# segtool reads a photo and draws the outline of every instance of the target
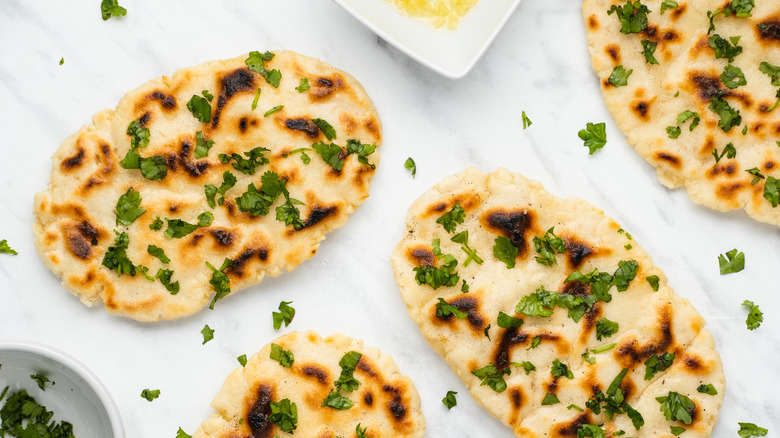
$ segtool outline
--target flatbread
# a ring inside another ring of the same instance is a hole
[[[670,426],[685,427],[685,436],[706,437],[711,435],[723,399],[725,382],[722,365],[711,334],[702,328],[705,322],[687,300],[674,294],[663,274],[640,247],[616,222],[582,200],[555,198],[538,183],[502,168],[489,175],[472,168],[446,178],[425,193],[410,206],[403,237],[391,257],[394,273],[409,314],[419,326],[422,334],[465,384],[474,399],[499,420],[510,426],[518,437],[575,437],[582,424],[601,425],[608,432],[626,431],[626,436],[649,437],[670,436]],[[583,298],[593,295],[592,286],[576,281],[565,281],[575,270],[587,275],[595,269],[613,275],[622,261],[637,263],[635,276],[623,293],[611,286],[611,302],[597,301],[576,323],[559,304],[549,317],[524,315],[516,312],[517,304],[540,288]],[[642,414],[645,423],[637,432],[627,415],[615,415],[612,420],[585,407],[598,389],[604,394],[623,368],[628,369],[621,386],[627,403]],[[450,287],[417,283],[415,267],[442,266],[448,253],[456,258],[459,281]],[[696,404],[690,425],[665,420],[656,397],[666,396],[672,391],[687,396]],[[542,238],[552,226],[554,235],[565,241],[565,251],[554,255],[557,264],[549,266],[539,263],[534,237]],[[499,393],[471,372],[490,365],[510,373],[503,376],[507,387]],[[513,269],[495,257],[492,250],[498,236],[508,239],[518,251]],[[671,367],[645,381],[646,359],[665,353],[675,353]],[[465,219],[449,234],[437,220],[457,205],[464,209]],[[467,248],[474,250],[484,263],[472,262],[465,267],[466,252],[450,238],[463,231],[468,231]],[[614,334],[597,339],[599,321],[605,318],[620,325]],[[436,313],[439,297],[465,314],[465,318]],[[499,311],[525,322],[518,328],[498,326]],[[574,378],[551,376],[555,359],[568,366]],[[696,392],[701,384],[712,384],[717,391],[715,396]],[[547,393],[555,394],[560,403],[542,406]],[[658,291],[654,291],[646,276],[658,276]],[[441,256],[435,255],[433,240],[440,239]],[[592,350],[615,343],[614,348],[595,354]],[[535,365],[535,371],[524,372],[523,361]],[[468,284],[468,293],[462,292],[463,280]],[[540,342],[531,349],[537,336]],[[595,358],[593,365],[585,358]]]
[[[210,405],[219,412],[201,424],[192,438],[229,438],[291,436],[268,420],[271,401],[278,403],[285,398],[296,404],[298,418],[294,436],[325,438],[355,437],[357,425],[371,438],[394,437],[424,437],[425,423],[420,407],[420,399],[411,380],[400,373],[392,358],[373,348],[365,347],[362,342],[342,335],[333,335],[323,338],[313,331],[291,333],[278,338],[272,342],[293,353],[295,362],[288,369],[270,358],[272,345],[267,345],[248,360],[246,366],[233,370]],[[329,395],[342,371],[339,362],[345,354],[352,351],[362,354],[353,375],[361,383],[357,390],[340,393],[355,403],[350,409],[340,410],[321,406],[323,400]]]
[[[101,300],[109,312],[142,321],[180,318],[197,312],[211,301],[216,291],[209,283],[213,273],[206,261],[219,270],[226,257],[234,263],[224,270],[232,293],[260,282],[265,275],[277,276],[313,256],[326,233],[345,224],[349,214],[365,200],[380,152],[360,156],[356,153],[347,155],[344,146],[351,140],[377,146],[382,143],[381,123],[374,107],[361,85],[352,76],[323,62],[288,51],[277,51],[272,59],[264,63],[266,71],[279,70],[282,76],[277,89],[260,74],[247,68],[247,55],[228,60],[204,63],[149,82],[125,95],[115,110],[104,110],[95,115],[92,123],[68,138],[54,155],[50,187],[35,196],[35,244],[46,266],[63,279],[63,285],[90,307]],[[301,230],[277,219],[277,208],[285,203],[284,195],[277,198],[265,216],[239,210],[236,200],[253,184],[262,191],[261,176],[272,170],[285,180],[291,198],[299,201]],[[180,291],[174,295],[159,281],[149,281],[141,275],[120,275],[102,264],[108,248],[115,246],[115,230],[129,235],[127,254],[133,264],[149,267],[148,275],[155,276],[159,269],[174,270],[171,280],[180,282]],[[149,131],[149,146],[136,148],[141,157],[163,156],[167,174],[162,181],[146,179],[138,169],[125,169],[120,163],[132,148],[128,127],[136,120]],[[190,224],[199,224],[198,216],[205,212],[213,213],[213,222],[181,238],[164,238],[165,227],[157,232],[149,227],[157,219],[180,219]],[[117,225],[115,211],[119,197],[131,188],[142,197],[140,207],[147,211],[128,226]],[[271,162],[257,167],[253,176],[236,170],[233,160],[226,164],[219,159],[220,154],[243,156],[255,147],[270,149],[263,154]],[[202,89],[213,95],[211,121],[204,124],[186,107],[193,95],[203,97]],[[223,205],[208,206],[205,185],[220,187],[227,170],[237,178],[237,184],[225,192]],[[343,161],[343,169],[337,170],[312,149],[312,143],[332,143],[343,147],[331,162]],[[206,157],[196,159],[197,131],[213,144]],[[148,244],[161,247],[171,262],[163,263],[147,251]],[[335,129],[336,138],[329,140],[315,122],[321,118]],[[311,88],[299,87],[304,77]],[[305,164],[301,148],[311,162]]]
[[[592,64],[601,81],[602,95],[618,126],[641,156],[656,168],[660,182],[670,188],[684,186],[694,202],[722,211],[743,209],[757,221],[780,225],[780,208],[774,207],[764,194],[768,178],[780,178],[780,109],[765,111],[775,104],[779,87],[772,84],[772,78],[759,70],[762,61],[780,67],[780,3],[757,1],[751,17],[719,14],[713,21],[715,28],[708,36],[710,22],[707,13],[730,5],[721,0],[678,1],[678,7],[666,9],[661,16],[661,0],[642,1],[650,10],[647,28],[639,33],[623,34],[617,12],[607,15],[612,5],[625,6],[625,2],[614,0],[585,0],[582,6]],[[716,34],[726,40],[738,36],[743,52],[735,56],[732,65],[740,68],[748,84],[729,89],[720,77],[729,63],[727,59],[717,57],[708,40]],[[714,97],[719,97],[740,114],[742,121],[724,132],[726,125],[719,127],[720,116],[709,108]],[[614,87],[608,79],[617,65],[633,71],[625,86]],[[649,64],[643,53],[642,39],[658,43],[654,55],[659,64]],[[686,111],[696,112],[702,121],[690,131],[694,117],[678,124],[678,116]],[[723,156],[716,164],[715,151],[721,156],[730,142],[736,150],[736,157]],[[671,139],[666,127],[680,128],[679,138]],[[753,169],[762,175],[752,184],[755,176],[747,171]],[[769,190],[774,192],[775,183],[769,183]]]

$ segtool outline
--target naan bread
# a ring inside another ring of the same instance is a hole
[[[321,61],[287,51],[278,51],[265,65],[266,71],[279,70],[282,76],[277,89],[245,65],[246,56],[206,63],[148,82],[125,96],[116,109],[96,113],[92,123],[68,138],[55,154],[49,189],[35,195],[35,244],[46,266],[63,279],[63,285],[89,306],[103,300],[108,312],[144,321],[179,318],[195,313],[208,304],[215,291],[209,283],[213,273],[206,261],[219,270],[226,257],[234,263],[224,270],[232,293],[260,282],[265,275],[276,276],[313,256],[326,233],[345,224],[349,214],[368,196],[369,185],[380,156],[377,150],[369,155],[345,154],[348,140],[357,140],[367,145],[381,145],[381,123],[369,97],[355,78]],[[235,200],[246,192],[250,183],[262,191],[261,176],[270,169],[286,180],[290,197],[304,204],[292,204],[299,209],[303,227],[298,230],[277,219],[277,208],[286,202],[281,195],[264,216],[240,211]],[[129,236],[128,258],[136,265],[149,267],[148,275],[155,276],[159,269],[174,270],[171,280],[180,282],[180,291],[174,295],[159,281],[148,281],[140,273],[119,275],[102,264],[108,248],[116,245],[114,229]],[[136,148],[141,157],[161,156],[168,174],[161,181],[146,179],[138,169],[125,169],[120,163],[132,148],[128,127],[137,120],[149,133],[149,146]],[[203,212],[213,213],[213,222],[181,238],[164,238],[165,227],[157,232],[149,227],[157,219],[179,219],[195,225]],[[252,176],[220,161],[219,154],[245,154],[258,146],[271,150],[263,153],[270,163],[259,166]],[[115,216],[116,201],[131,188],[140,195],[143,214],[128,226],[118,225]],[[336,170],[311,148],[313,143],[331,143],[315,122],[320,118],[336,129],[333,142],[343,147],[330,162],[344,161],[342,170]],[[193,95],[203,96],[203,89],[213,95],[211,121],[204,124],[186,107]],[[220,187],[227,170],[237,178],[237,184],[225,192],[224,205],[208,206],[205,185]],[[214,144],[205,157],[196,159],[197,131]],[[159,246],[172,261],[165,264],[147,252],[148,245]],[[302,78],[307,79],[310,89],[298,92]],[[311,163],[304,162],[299,148],[303,148]],[[284,108],[264,116],[269,110],[282,104]],[[252,109],[258,88],[257,106]]]
[[[762,61],[780,67],[780,3],[757,0],[750,17],[719,14],[714,20],[715,29],[708,35],[709,22],[707,12],[725,8],[730,2],[719,0],[677,1],[679,7],[667,9],[660,15],[662,0],[641,1],[650,9],[647,28],[639,33],[623,34],[617,12],[607,15],[612,5],[625,6],[625,2],[614,0],[585,0],[582,5],[593,68],[601,80],[602,95],[617,124],[640,155],[656,168],[660,181],[669,188],[684,186],[695,202],[723,211],[743,209],[752,217],[763,222],[780,225],[780,210],[764,197],[765,185],[769,185],[769,192],[777,193],[774,182],[767,184],[768,177],[780,178],[780,107],[767,112],[775,103],[779,87],[772,84],[772,78],[759,70]],[[735,56],[732,65],[741,69],[748,84],[729,89],[720,78],[729,60],[717,57],[708,39],[716,34],[726,40],[738,36],[743,52]],[[742,121],[726,131],[718,126],[721,117],[710,108],[711,99],[717,95],[733,109],[739,111]],[[613,86],[608,79],[617,65],[633,71],[626,86]],[[654,55],[659,64],[649,64],[643,53],[642,39],[657,43]],[[678,115],[686,111],[696,112],[702,121],[690,131],[693,118],[678,124]],[[713,152],[721,156],[729,142],[736,149],[736,157],[723,156],[717,164]],[[670,138],[666,127],[680,127],[679,138]],[[752,169],[765,177],[752,184],[755,175],[746,172]]]
[[[702,329],[705,323],[688,301],[674,294],[662,272],[652,264],[650,257],[613,220],[580,199],[559,199],[546,192],[540,184],[503,169],[489,175],[472,167],[435,185],[410,206],[405,232],[392,257],[394,273],[408,311],[434,350],[438,352],[467,386],[473,398],[498,419],[510,426],[518,437],[572,437],[583,424],[603,425],[607,433],[625,430],[627,436],[647,437],[670,436],[670,426],[685,427],[687,437],[709,437],[717,420],[725,385],[722,365],[710,333]],[[595,270],[612,275],[623,261],[636,261],[636,275],[623,293],[611,286],[611,302],[598,301],[576,322],[559,305],[549,317],[516,314],[516,304],[540,288],[583,298],[593,294],[591,286],[565,279],[577,270],[586,275]],[[621,386],[627,403],[642,414],[645,423],[637,432],[627,415],[616,415],[612,421],[585,406],[598,390],[604,393],[622,369],[628,369]],[[456,257],[459,283],[437,288],[416,282],[415,267],[441,266],[447,253]],[[667,396],[672,391],[687,396],[696,404],[691,425],[665,420],[656,397]],[[555,255],[557,264],[547,266],[539,263],[533,237],[542,238],[552,226],[554,234],[565,241],[565,251]],[[505,372],[506,389],[499,392],[484,384],[471,372],[492,365]],[[494,241],[501,235],[507,238],[518,251],[513,269],[493,255]],[[646,359],[665,353],[675,353],[672,366],[645,381]],[[450,234],[436,221],[457,204],[464,209],[465,220]],[[467,248],[474,249],[484,262],[465,265],[466,252],[450,238],[463,231],[468,231]],[[620,324],[616,333],[597,341],[597,324],[604,318]],[[519,328],[501,328],[498,324],[499,311],[525,321]],[[553,378],[551,370],[555,359],[568,366],[574,378]],[[465,314],[463,319],[437,312],[438,297]],[[715,396],[696,392],[700,384],[712,384],[718,392]],[[548,393],[555,394],[561,403],[541,406]],[[654,291],[646,276],[658,276],[658,291]],[[440,238],[441,256],[437,257],[432,242]],[[525,374],[522,362],[534,364],[535,370]],[[614,348],[594,354],[594,349],[614,343]],[[462,293],[462,281],[468,284],[468,293]],[[539,337],[540,343],[533,349],[534,337]],[[585,410],[566,409],[573,404]]]
[[[278,338],[272,342],[293,353],[295,362],[288,369],[270,358],[272,346],[268,345],[249,359],[245,367],[233,370],[210,405],[219,412],[199,426],[192,438],[236,438],[290,436],[269,420],[271,402],[279,403],[284,398],[296,404],[298,418],[294,436],[318,438],[355,437],[357,425],[371,438],[412,437],[424,437],[425,423],[420,407],[420,399],[411,380],[400,373],[392,358],[373,348],[365,347],[362,342],[342,335],[334,335],[324,338],[312,331],[291,333]],[[329,395],[342,371],[339,363],[343,356],[352,351],[362,354],[353,375],[361,383],[357,390],[340,393],[355,403],[345,411],[321,406],[323,400]]]

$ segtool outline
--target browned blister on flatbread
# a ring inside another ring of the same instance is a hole
[[[688,301],[674,294],[665,277],[634,239],[601,211],[579,199],[559,199],[545,191],[540,184],[501,168],[490,175],[473,168],[443,179],[410,206],[403,237],[393,253],[392,264],[408,312],[435,351],[439,353],[468,388],[473,398],[512,429],[518,437],[575,437],[582,424],[602,425],[608,437],[623,429],[627,436],[650,437],[670,435],[670,426],[684,427],[691,436],[708,437],[716,422],[725,387],[723,369],[710,332],[701,329],[706,324]],[[572,299],[601,296],[574,318],[565,307],[555,305],[550,316],[518,314],[518,304],[540,289]],[[616,415],[611,419],[586,407],[588,400],[608,391],[610,384],[625,368],[626,374],[619,385],[627,403],[642,414],[645,423],[637,430],[626,414]],[[687,396],[696,404],[694,420],[689,425],[665,419],[655,398],[665,396],[671,391]],[[426,266],[442,268],[450,254],[459,262],[452,272],[458,275],[457,284],[434,287],[416,275]],[[611,275],[610,300],[593,291],[594,284],[568,279],[573,273],[591,274],[595,271]],[[564,245],[564,251],[554,253],[554,262],[541,263],[536,239],[543,239],[549,229]],[[666,353],[675,355],[671,367],[645,380],[646,360]],[[493,254],[498,237],[506,238],[517,251],[512,269]],[[471,372],[493,365],[507,386],[492,388]],[[437,221],[457,205],[463,209],[463,220],[450,233]],[[524,320],[520,327],[499,327],[499,312]],[[628,281],[624,291],[618,291],[618,269],[635,264],[633,275],[621,274]],[[573,378],[552,376],[552,367],[555,360],[567,366]],[[618,330],[607,336],[597,328],[607,320],[617,324]],[[699,394],[697,386],[712,383],[718,395]],[[461,312],[460,316],[441,312],[441,300]],[[467,244],[452,241],[454,235],[468,230]],[[467,251],[475,251],[483,263],[472,260],[466,265]],[[542,405],[547,394],[554,394],[560,403]],[[522,363],[532,364],[536,369],[526,373]],[[647,277],[658,281],[656,292]]]
[[[282,437],[291,436],[271,420],[271,404],[286,399],[295,404],[297,411],[297,424],[291,435],[321,438],[355,437],[358,424],[372,438],[410,437],[423,437],[425,429],[425,422],[420,407],[420,399],[411,380],[400,373],[392,358],[373,348],[365,347],[362,342],[342,335],[333,335],[323,338],[314,332],[293,332],[276,339],[273,343],[292,353],[294,361],[291,367],[285,367],[270,358],[272,348],[270,343],[249,359],[244,367],[234,370],[225,381],[222,388],[211,403],[218,413],[202,423],[193,438],[233,438]],[[321,405],[332,389],[343,371],[338,362],[349,352],[356,352],[361,354],[353,375],[360,384],[353,392],[340,392],[354,404],[351,408],[341,410]]]
[[[777,30],[780,26],[780,6],[775,2],[757,2],[749,17],[720,14],[713,20],[714,30],[708,33],[710,21],[707,15],[731,4],[720,0],[677,1],[678,6],[666,9],[661,16],[661,0],[641,1],[649,10],[647,28],[638,33],[623,34],[617,12],[607,13],[613,5],[625,6],[625,2],[614,0],[584,0],[583,12],[592,64],[599,77],[604,100],[619,127],[640,155],[657,169],[659,180],[669,188],[684,186],[695,202],[723,211],[743,209],[752,217],[763,222],[780,225],[780,207],[773,207],[764,190],[776,195],[774,179],[780,178],[780,108],[773,108],[780,85],[772,85],[772,77],[760,70],[762,62],[780,67],[780,41]],[[737,43],[743,50],[732,59],[718,58],[709,41],[715,34],[733,45],[732,38],[739,38]],[[713,98],[722,100],[739,113],[742,122],[730,127],[719,126],[721,116],[711,108]],[[726,87],[724,72],[727,65],[740,68],[746,83],[733,88]],[[614,86],[608,81],[613,69],[620,65],[632,72],[625,86]],[[654,56],[659,64],[650,64],[643,54],[643,39],[657,44]],[[691,130],[692,118],[678,124],[678,116],[688,111],[696,113],[701,121]],[[679,138],[670,138],[667,127],[680,129]],[[737,154],[732,157],[723,153],[731,144]]]
[[[226,271],[231,292],[259,283],[265,275],[276,276],[313,256],[327,232],[341,226],[366,197],[379,157],[378,149],[364,156],[345,152],[349,140],[376,146],[382,143],[381,123],[373,104],[359,83],[348,74],[323,62],[288,51],[277,51],[263,68],[282,72],[278,89],[270,84],[261,74],[248,68],[245,56],[201,64],[149,82],[125,95],[115,110],[100,111],[90,124],[67,139],[55,154],[49,189],[35,196],[35,244],[45,264],[63,280],[63,285],[90,306],[102,300],[109,312],[144,321],[179,318],[200,311],[214,296],[208,262],[219,269],[226,257],[234,262]],[[286,202],[280,195],[264,216],[240,210],[237,199],[247,192],[250,184],[262,191],[261,176],[268,171],[276,172],[299,209],[301,222],[297,228],[277,219],[277,208]],[[119,275],[102,264],[109,247],[115,246],[116,232],[126,232],[130,240],[126,253],[134,265],[147,267],[152,278],[161,268],[175,271],[171,280],[180,282],[180,291],[172,295],[160,281],[148,281],[141,273]],[[135,148],[141,157],[161,156],[166,174],[162,180],[146,179],[138,169],[126,168],[121,163],[132,147],[128,127],[135,122],[148,131],[148,145]],[[149,229],[155,219],[179,219],[195,225],[204,211],[213,214],[213,221],[181,238],[165,238],[166,225],[160,230]],[[117,225],[115,215],[117,200],[131,188],[143,198],[139,207],[147,211],[128,226]],[[243,173],[219,158],[221,154],[245,157],[247,152],[258,147],[265,148],[264,157],[271,162],[258,166],[253,174]],[[224,193],[223,203],[210,208],[205,192],[206,185],[221,187],[224,172],[231,172],[238,182]],[[334,161],[343,161],[342,169],[332,167],[312,148],[312,144],[333,142],[343,149]],[[187,106],[191,98],[212,95],[210,121],[199,121]],[[212,145],[206,156],[196,156],[199,131]],[[148,245],[160,247],[171,260],[167,265],[148,253]],[[334,128],[336,137],[330,140],[317,124],[322,119]],[[299,87],[305,78],[310,88]]]

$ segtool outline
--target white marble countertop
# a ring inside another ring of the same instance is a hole
[[[538,180],[558,196],[580,196],[616,219],[654,259],[679,294],[691,300],[712,331],[725,366],[728,390],[714,437],[736,437],[737,421],[753,422],[770,429],[770,437],[780,432],[777,398],[780,352],[774,333],[780,333],[777,269],[780,265],[780,229],[755,222],[742,213],[724,214],[692,204],[683,190],[665,190],[656,179],[654,170],[627,146],[600,98],[597,79],[590,66],[578,0],[524,0],[477,67],[463,80],[449,81],[422,67],[374,35],[336,5],[328,0],[167,0],[121,0],[129,12],[123,19],[100,20],[100,0],[1,0],[0,5],[0,205],[0,239],[7,239],[19,256],[0,255],[0,341],[38,341],[64,350],[82,361],[103,380],[119,406],[129,437],[174,437],[178,426],[190,433],[213,412],[209,404],[241,353],[251,354],[283,332],[312,329],[324,334],[339,332],[358,337],[392,355],[420,392],[430,437],[512,437],[512,432],[476,405],[446,364],[431,350],[406,312],[387,261],[402,231],[407,206],[436,181],[471,165],[490,172],[500,165]],[[46,187],[52,165],[49,159],[61,142],[103,108],[113,108],[124,93],[148,80],[203,61],[278,48],[291,49],[324,60],[355,75],[373,99],[385,124],[382,159],[371,188],[371,196],[343,228],[331,233],[315,256],[291,274],[268,280],[221,302],[217,311],[205,311],[180,321],[145,324],[107,315],[102,307],[86,308],[44,267],[32,244],[32,198]],[[591,157],[576,134],[588,122],[607,122],[608,145]],[[738,274],[719,275],[717,255],[736,247],[746,254],[746,269]],[[298,313],[290,327],[274,332],[270,316],[281,300],[292,300]],[[753,299],[765,313],[765,322],[757,331],[747,331],[742,300]],[[458,406],[449,412],[440,401],[448,390],[458,391]],[[138,396],[143,388],[160,388],[161,397],[150,403]],[[203,346],[200,330],[206,323],[215,330],[215,339]],[[402,164],[411,155],[419,166],[414,180]],[[534,125],[523,131],[520,111],[526,111]]]

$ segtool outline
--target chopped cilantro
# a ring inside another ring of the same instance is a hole
[[[45,384],[47,383],[51,383],[51,382],[46,376],[39,374],[33,374],[29,377],[36,382],[38,387],[43,391],[45,391]]]
[[[246,354],[243,354],[237,357],[237,361],[239,362],[242,367],[245,367],[247,363],[247,358]]]
[[[462,244],[461,248],[467,255],[467,257],[463,264],[464,267],[469,266],[468,265],[473,259],[477,264],[481,264],[485,261],[477,255],[477,250],[469,247],[468,242],[468,230],[465,230],[459,233],[458,233],[450,239],[454,242]]]
[[[436,305],[436,316],[440,318],[448,316],[453,315],[457,318],[462,319],[467,318],[468,314],[459,310],[458,309],[458,305],[454,305],[450,304],[442,298],[437,298],[438,301]]]
[[[567,365],[562,363],[557,359],[555,359],[552,364],[551,369],[551,375],[556,378],[565,377],[569,379],[573,379],[574,377],[572,372]]]
[[[749,423],[737,422],[740,427],[738,434],[740,437],[763,436],[767,435],[768,430],[760,427],[753,423]]]
[[[537,335],[532,338],[532,339],[530,347],[526,350],[529,350],[534,349],[540,345],[541,341],[541,335]]]
[[[301,161],[305,164],[309,164],[311,160],[309,156],[306,153],[306,151],[310,151],[312,149],[308,148],[298,148],[293,150],[286,154],[283,154],[283,157],[286,158],[290,155],[297,153],[301,153]]]
[[[618,332],[619,328],[619,324],[606,318],[603,318],[596,322],[596,328],[597,340],[602,340],[602,338],[606,338],[611,336]]]
[[[552,315],[558,294],[546,290],[541,286],[537,291],[522,298],[516,307],[516,313],[531,316],[535,316],[546,317]]]
[[[329,140],[336,138],[336,134],[335,130],[327,121],[322,119],[316,118],[317,119],[312,119],[312,121],[326,137]]]
[[[237,182],[236,178],[230,171],[225,171],[223,174],[223,180],[219,188],[212,185],[205,185],[205,193],[208,204],[211,208],[215,208],[218,205],[222,206],[225,200],[224,195],[230,188],[234,187]],[[216,194],[220,194],[220,198],[216,199]]]
[[[102,19],[105,21],[112,17],[118,17],[127,15],[127,10],[123,7],[119,5],[118,0],[102,0],[101,5],[101,9]]]
[[[280,363],[282,367],[290,368],[294,363],[294,356],[292,352],[288,350],[286,350],[278,344],[272,343],[271,346],[270,359],[274,360]]]
[[[416,176],[416,164],[414,160],[410,157],[408,157],[404,164],[405,168],[410,171],[413,178]]]
[[[600,149],[604,147],[607,141],[606,134],[606,124],[602,122],[596,124],[588,122],[585,129],[578,131],[578,137],[584,141],[584,146],[589,149],[589,155],[591,155]]]
[[[445,230],[449,233],[454,232],[457,225],[464,223],[465,217],[465,210],[461,207],[459,203],[455,203],[451,210],[450,210],[437,219],[437,223],[442,225]]]
[[[201,332],[203,336],[203,340],[202,345],[203,345],[213,339],[214,335],[214,330],[209,327],[207,323],[201,331]]]
[[[758,168],[755,167],[751,169],[747,169],[746,172],[750,174],[754,177],[751,182],[751,185],[754,185],[762,179],[766,177],[762,174],[761,174]]]
[[[207,98],[201,97],[197,95],[193,95],[187,104],[188,110],[192,113],[195,118],[204,123],[208,123],[211,122],[211,116],[212,108]]]
[[[653,354],[644,362],[646,369],[644,380],[652,380],[656,373],[663,371],[671,367],[675,358],[675,353],[664,352],[663,354],[659,355]]]
[[[449,411],[451,409],[458,404],[455,396],[458,393],[454,391],[448,391],[446,395],[442,400],[443,404],[448,408]]]
[[[523,323],[524,323],[523,319],[513,317],[505,313],[500,311],[497,319],[497,323],[499,327],[506,328],[520,328]]]
[[[673,9],[678,7],[679,6],[677,2],[673,0],[663,0],[663,1],[661,5],[660,14],[663,15],[666,9]]]
[[[759,306],[748,300],[744,300],[742,306],[747,307],[749,312],[746,320],[747,328],[750,330],[755,330],[760,326],[763,321],[763,313],[759,310]]]
[[[614,285],[616,286],[617,290],[621,292],[627,290],[628,287],[631,280],[635,278],[638,267],[638,263],[633,260],[623,261],[622,259],[618,264],[618,268],[614,274]]]
[[[353,374],[362,356],[362,354],[355,351],[350,351],[343,356],[339,361],[339,365],[342,369],[340,376],[334,383],[335,388],[341,391],[350,392],[354,391],[359,387],[360,383],[357,379],[355,379]]]
[[[321,405],[323,407],[328,407],[339,410],[345,410],[349,409],[354,406],[354,402],[353,402],[348,398],[340,394],[336,389],[332,389],[330,392],[322,402]]]
[[[724,85],[730,89],[734,89],[740,86],[746,85],[747,83],[746,79],[741,69],[738,67],[729,64],[725,66],[723,73],[719,76]]]
[[[206,264],[213,272],[212,277],[209,282],[216,293],[209,306],[209,309],[213,310],[215,303],[230,294],[229,277],[223,272],[234,263],[231,259],[225,258],[219,270],[218,270],[207,261]]]
[[[108,268],[117,272],[118,277],[126,273],[135,276],[136,272],[136,268],[128,257],[126,251],[129,245],[129,238],[126,232],[122,232],[121,234],[118,233],[113,246],[109,247],[103,259],[102,264]]]
[[[159,279],[161,283],[172,295],[176,295],[180,290],[180,285],[178,281],[171,283],[171,279],[174,272],[173,270],[159,269],[155,277]]]
[[[653,64],[660,64],[654,56],[654,53],[657,47],[657,42],[644,39],[642,39],[641,42],[643,49],[642,53],[646,59],[646,63]]]
[[[180,427],[179,427],[176,434],[175,438],[192,438],[192,436],[183,431],[184,430]]]
[[[698,392],[710,395],[717,395],[717,391],[713,384],[709,383],[711,384],[701,384],[697,389]]]
[[[156,217],[154,221],[148,227],[152,230],[158,231],[162,229],[164,222],[158,217]]]
[[[661,405],[660,410],[664,415],[667,420],[674,421],[680,421],[687,425],[692,424],[692,419],[691,415],[696,405],[687,396],[674,392],[669,392],[667,396],[661,397],[656,397],[656,399]]]
[[[539,263],[546,266],[550,266],[557,265],[556,253],[563,253],[566,249],[566,245],[564,240],[554,234],[554,227],[551,227],[542,238],[536,237],[533,238],[533,242],[536,250],[540,255],[534,258]]]
[[[764,73],[770,76],[771,85],[776,86],[780,86],[780,66],[776,66],[767,62],[761,62],[759,68],[760,72]]]
[[[197,224],[191,224],[184,221],[180,219],[170,219],[166,218],[168,226],[163,235],[168,239],[175,238],[181,238],[191,233],[196,230],[200,226]]]
[[[251,110],[255,110],[257,107],[258,102],[261,94],[261,89],[262,88],[258,87],[255,94],[251,107]]]
[[[206,140],[202,131],[196,131],[196,146],[194,152],[194,158],[202,158],[207,156],[209,151],[213,147],[214,141],[212,140]]]
[[[156,399],[160,396],[160,391],[159,389],[155,390],[145,389],[141,392],[140,396],[150,402],[151,402]]]
[[[134,149],[139,147],[143,148],[147,147],[150,140],[150,133],[149,129],[143,127],[140,120],[133,120],[128,126],[126,133],[127,135],[131,136],[131,147]]]
[[[297,428],[298,415],[297,412],[297,407],[295,403],[291,403],[289,399],[285,398],[277,402],[270,401],[271,414],[268,418],[269,420],[285,432],[290,433]]]
[[[272,312],[273,326],[275,330],[279,330],[284,322],[286,328],[291,322],[295,315],[295,309],[290,306],[291,302],[281,301],[278,307],[279,312]]]
[[[658,291],[659,287],[659,277],[656,275],[649,275],[651,276],[646,276],[647,283],[648,282],[651,286],[651,287],[654,291]]]
[[[577,431],[577,437],[580,438],[588,437],[597,438],[605,438],[606,436],[605,431],[600,427],[595,425],[587,424],[582,424]]]
[[[515,260],[518,254],[518,248],[511,244],[510,239],[504,236],[498,236],[495,240],[495,244],[493,247],[493,254],[496,259],[505,263],[508,269],[513,268],[516,264]]]
[[[531,371],[535,371],[536,367],[530,362],[528,361],[524,361],[519,363],[512,362],[513,365],[523,368],[524,371],[526,375],[530,374]]]
[[[367,431],[367,427],[362,429],[360,428],[361,424],[359,422],[358,425],[356,427],[356,432],[357,438],[372,438],[368,436],[366,432]]]
[[[611,7],[607,12],[609,16],[614,12],[618,18],[621,24],[621,32],[625,34],[638,33],[645,29],[648,23],[647,16],[651,11],[646,6],[641,4],[639,0],[632,3],[632,0],[627,0],[625,6],[612,5]]]
[[[543,399],[541,403],[542,406],[552,405],[560,403],[559,399],[558,398],[555,394],[551,393],[547,393]]]
[[[628,77],[632,74],[633,70],[632,69],[627,71],[625,69],[622,65],[617,65],[613,70],[608,80],[610,84],[616,87],[624,86],[628,85]]]
[[[681,133],[681,128],[677,126],[667,126],[666,130],[670,139],[677,139]]]
[[[743,49],[738,43],[739,37],[730,37],[728,41],[717,34],[713,34],[709,39],[709,46],[716,52],[714,57],[728,59],[729,64],[733,62],[736,56],[742,53]]]
[[[310,84],[309,86],[308,78],[302,78],[301,77],[299,86],[295,87],[296,90],[300,93],[301,93],[310,89]]]
[[[500,370],[492,363],[484,367],[470,372],[482,381],[480,386],[487,385],[495,391],[495,392],[500,393],[506,390],[507,386],[503,376],[511,374],[511,371],[508,367]]]
[[[521,114],[523,127],[524,130],[531,126],[532,125],[532,121],[528,118],[524,110]]]
[[[700,122],[700,118],[699,113],[687,110],[678,115],[677,120],[677,125],[680,125],[690,119],[693,119],[689,128],[689,131],[693,131]]]
[[[743,270],[745,263],[745,256],[743,252],[738,252],[737,248],[725,253],[725,256],[722,254],[718,256],[719,268],[721,274],[735,273]]]
[[[780,181],[772,176],[768,176],[766,180],[764,188],[763,197],[768,201],[769,201],[772,207],[776,207],[780,201]]]
[[[670,430],[673,435],[678,436],[687,430],[685,428],[672,425],[670,425]]]
[[[198,227],[206,227],[210,226],[213,220],[213,214],[210,212],[202,212],[198,217],[199,221],[198,223]]]
[[[251,51],[245,62],[249,70],[257,73],[264,77],[267,83],[278,89],[282,75],[280,71],[275,69],[269,70],[265,69],[265,62],[270,61],[274,58],[275,54],[267,51],[261,54],[259,51]]]
[[[269,152],[269,149],[261,147],[256,147],[251,150],[243,154],[248,158],[243,158],[240,154],[234,153],[230,155],[220,153],[218,157],[223,164],[227,164],[233,161],[232,166],[237,170],[243,173],[251,175],[255,173],[257,167],[269,163],[269,159],[264,156],[264,152]]]
[[[716,160],[716,166],[721,159],[725,156],[730,159],[735,158],[737,152],[733,144],[734,143],[728,143],[720,154],[716,147],[712,154]]]
[[[18,255],[18,252],[11,248],[8,243],[6,239],[2,239],[4,240],[0,240],[0,253],[10,254],[14,255]]]
[[[265,112],[263,116],[266,117],[270,115],[279,111],[284,108],[284,105],[279,105],[272,108]]]

